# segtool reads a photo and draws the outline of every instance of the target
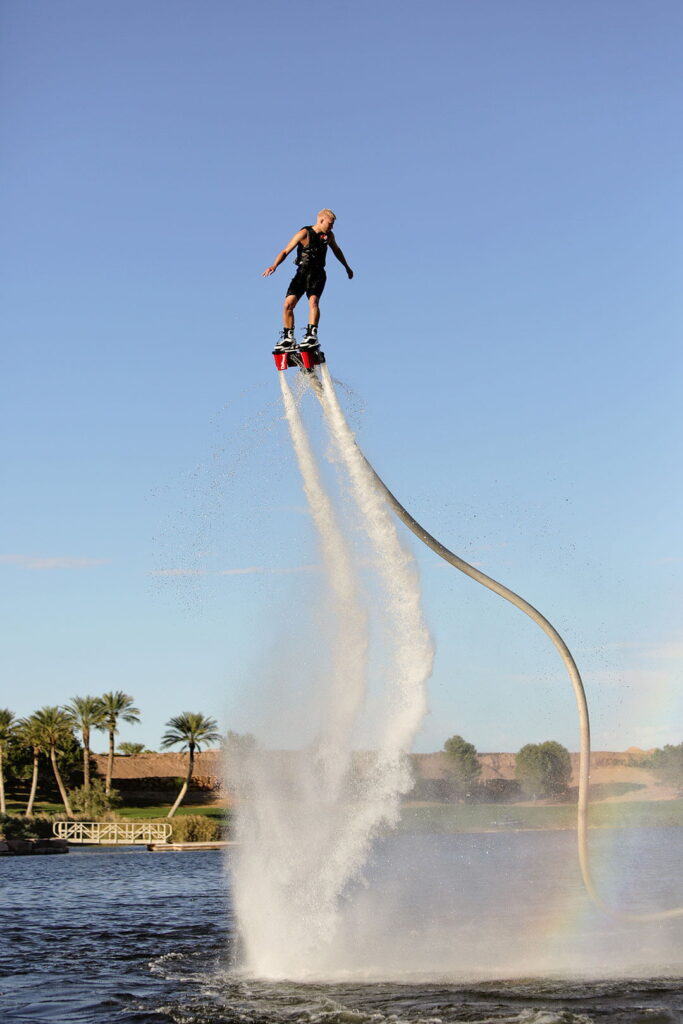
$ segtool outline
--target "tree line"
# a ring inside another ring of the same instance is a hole
[[[25,814],[32,817],[41,765],[49,761],[60,798],[69,817],[76,813],[96,814],[111,809],[121,800],[111,784],[119,723],[138,724],[141,712],[134,704],[134,698],[122,691],[111,691],[98,697],[75,697],[66,705],[44,707],[25,718],[17,718],[8,708],[0,709],[0,813],[6,813],[5,785],[7,765],[15,778],[21,778],[28,768],[31,779]],[[572,772],[571,757],[567,749],[556,741],[524,745],[515,755],[515,780],[511,785],[530,799],[567,797]],[[178,748],[187,755],[187,770],[176,799],[167,816],[172,817],[186,795],[193,775],[195,754],[207,745],[223,741],[234,753],[254,746],[253,736],[229,732],[226,737],[221,736],[216,720],[201,713],[184,712],[168,720],[161,742],[161,749]],[[453,797],[465,800],[482,799],[484,788],[480,781],[482,767],[476,747],[458,734],[445,741],[443,749],[448,759],[448,781]],[[651,770],[660,781],[683,792],[683,746],[666,745],[638,758],[638,766]],[[93,730],[108,733],[108,750],[104,782],[91,778],[91,734]],[[485,799],[510,799],[510,781],[491,780]],[[145,750],[143,744],[123,743],[118,746],[122,754],[139,754]],[[72,781],[80,760],[83,785],[69,789],[64,780],[63,773]]]
[[[25,816],[32,816],[37,790],[41,761],[49,759],[59,794],[67,815],[72,818],[74,811],[86,813],[111,809],[118,801],[111,784],[115,751],[115,738],[121,722],[135,724],[140,721],[140,711],[134,704],[134,698],[122,691],[111,691],[98,697],[75,697],[66,705],[44,707],[25,718],[17,718],[10,709],[0,709],[0,813],[6,813],[5,783],[7,761],[21,770],[29,757],[31,768],[31,781]],[[195,754],[205,745],[220,741],[221,737],[216,720],[201,713],[184,712],[168,720],[161,742],[162,750],[177,746],[188,755],[187,771],[177,797],[167,816],[172,817],[185,796],[193,774]],[[91,779],[91,730],[106,732],[108,736],[108,756],[104,783]],[[82,786],[68,791],[61,768],[72,768],[79,753],[82,758]],[[80,744],[76,737],[77,730],[82,738]]]
[[[528,744],[522,747],[515,756],[515,780],[524,795],[534,800],[544,798],[562,798],[567,796],[572,773],[571,755],[565,747],[556,741],[548,741],[538,744]],[[476,747],[458,735],[448,738],[443,748],[448,758],[449,776],[455,795],[462,799],[470,799],[476,796],[482,769]],[[666,745],[638,758],[638,766],[651,770],[660,781],[683,792],[683,743],[676,745]]]

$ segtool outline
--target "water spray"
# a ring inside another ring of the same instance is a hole
[[[433,661],[432,643],[422,617],[419,578],[412,554],[401,546],[395,523],[339,409],[329,408],[333,460],[367,537],[367,555],[361,563],[345,535],[317,464],[294,396],[282,373],[280,378],[284,408],[322,558],[322,570],[333,605],[325,619],[332,631],[331,664],[319,672],[315,684],[316,700],[325,704],[314,740],[298,751],[256,749],[243,766],[246,795],[237,820],[238,849],[234,864],[236,906],[246,961],[257,976],[303,978],[328,973],[333,967],[345,894],[359,881],[376,836],[399,819],[401,795],[413,786],[407,757],[426,710],[426,683]],[[389,667],[382,673],[380,693],[371,693],[367,662],[368,628],[360,578],[368,576],[380,591],[383,614],[375,625]],[[374,712],[371,753],[359,751],[369,712]]]
[[[606,913],[623,920],[644,922],[661,920],[683,916],[683,907],[648,913],[633,913],[619,911],[605,903],[596,888],[590,869],[587,837],[588,821],[590,761],[590,726],[588,709],[584,686],[577,666],[567,645],[553,625],[532,605],[519,595],[473,566],[449,550],[412,517],[381,479],[354,440],[359,459],[367,469],[378,489],[400,520],[428,547],[449,564],[506,600],[523,612],[543,630],[558,651],[568,672],[576,701],[579,721],[580,752],[577,821],[577,842],[579,863],[584,886],[591,900]],[[339,409],[332,379],[326,364],[320,367],[322,375],[322,390],[313,374],[311,383],[327,415],[329,409]]]
[[[330,432],[353,486],[353,492],[358,504],[363,525],[375,551],[382,553],[377,565],[388,597],[388,612],[394,623],[394,633],[397,639],[394,661],[388,672],[394,692],[390,716],[385,725],[386,742],[381,746],[388,756],[396,756],[410,748],[417,728],[426,710],[426,696],[423,685],[431,673],[433,662],[433,646],[422,616],[420,592],[417,582],[417,571],[411,555],[402,547],[395,526],[375,485],[375,474],[359,449],[340,406],[333,388],[329,387],[323,391],[323,409]]]
[[[345,681],[343,686],[334,694],[325,717],[325,732],[320,743],[321,763],[328,775],[337,775],[333,788],[335,793],[346,765],[340,749],[348,744],[350,730],[364,697],[368,640],[366,614],[361,602],[351,554],[336,518],[331,500],[322,483],[314,456],[295,400],[284,374],[279,374],[283,403],[290,434],[298,462],[309,507],[320,543],[323,560],[333,596],[332,618],[343,625],[333,638],[332,677]]]

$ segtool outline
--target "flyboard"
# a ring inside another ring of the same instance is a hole
[[[305,374],[313,375],[315,366],[325,363],[325,356],[318,346],[311,348],[301,348],[297,347],[281,352],[274,351],[273,356],[277,370],[283,371],[291,367],[297,368]]]

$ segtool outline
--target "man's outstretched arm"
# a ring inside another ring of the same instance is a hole
[[[307,233],[306,229],[300,229],[293,237],[285,248],[278,255],[273,264],[265,269],[262,276],[267,277],[274,273],[277,268],[287,257],[300,242],[302,242]]]
[[[336,257],[346,270],[349,279],[352,279],[354,275],[352,270],[348,264],[342,251],[331,232],[330,235],[329,245]]]

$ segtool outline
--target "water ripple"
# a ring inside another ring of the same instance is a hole
[[[0,1019],[3,1024],[278,1024],[680,1024],[683,1014],[680,946],[670,948],[673,965],[669,977],[575,980],[548,977],[479,981],[428,978],[417,974],[390,983],[343,978],[324,984],[257,981],[246,977],[232,964],[236,940],[229,892],[221,853],[195,853],[169,857],[116,851],[98,856],[75,853],[59,858],[18,858],[2,862],[0,901],[4,918],[0,936]]]

